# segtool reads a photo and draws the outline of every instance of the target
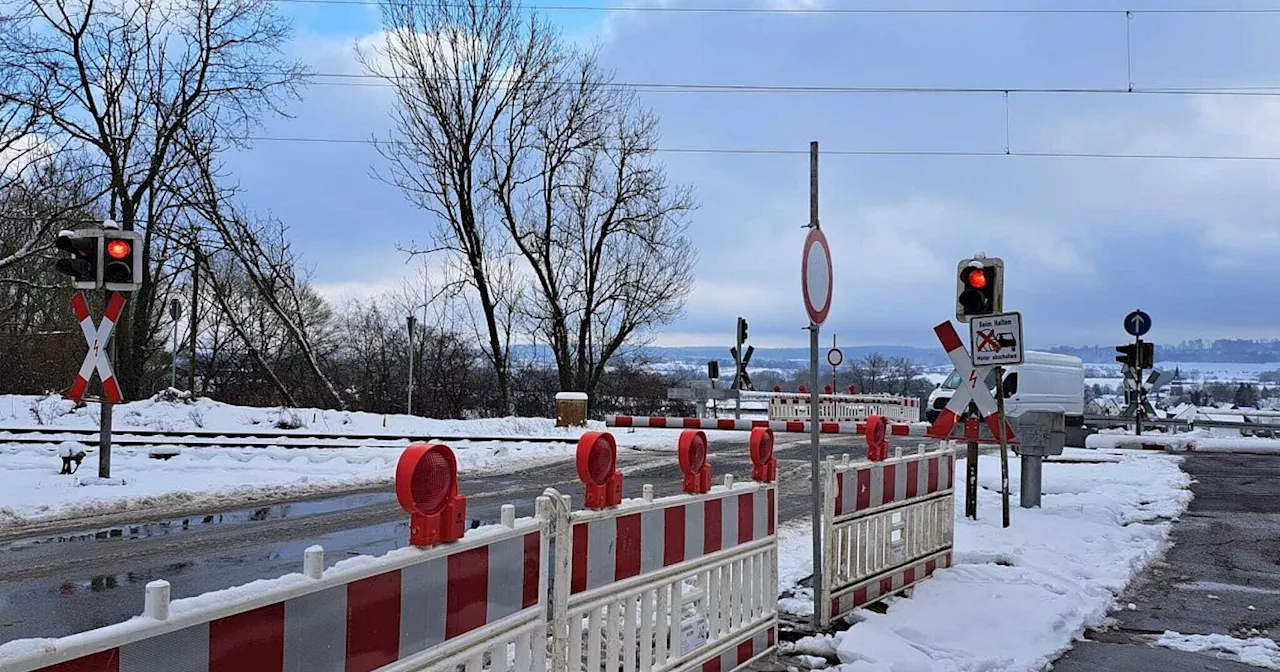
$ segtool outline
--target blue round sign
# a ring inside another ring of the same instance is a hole
[[[1142,310],[1135,310],[1127,315],[1124,319],[1124,328],[1127,333],[1136,337],[1140,337],[1148,333],[1152,325],[1150,316]]]

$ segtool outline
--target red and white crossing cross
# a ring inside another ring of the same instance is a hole
[[[106,348],[125,303],[124,295],[118,292],[113,292],[105,309],[102,322],[98,325],[94,325],[85,296],[81,291],[73,296],[72,302],[74,311],[88,345],[88,351],[69,393],[70,398],[80,402],[86,392],[90,379],[96,369],[101,379],[105,398],[108,402],[119,403],[123,401],[119,385],[115,377]]]
[[[951,322],[947,321],[935,327],[935,332],[962,381],[927,434],[939,438],[948,438],[954,426],[972,401],[975,405],[993,434],[998,436],[997,402],[985,383],[986,366],[981,370],[974,367],[971,360]],[[1013,428],[1005,419],[1005,438],[1011,441],[1015,439]]]

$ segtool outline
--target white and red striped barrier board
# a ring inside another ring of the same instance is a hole
[[[690,502],[576,523],[572,527],[571,595],[649,573],[772,536],[775,532],[776,490],[771,489],[707,498],[695,498]]]
[[[400,669],[430,669],[435,662],[479,660],[485,653],[507,657],[508,645],[516,645],[520,672],[545,671],[546,525],[535,519],[525,519],[510,530],[473,532],[460,542],[430,549],[403,548],[376,559],[362,558],[340,562],[317,579],[297,574],[173,602],[171,615],[163,621],[145,617],[44,643],[31,654],[0,664],[6,672],[367,672],[398,662],[409,666]]]
[[[836,472],[836,493],[833,510],[836,516],[866,512],[897,504],[905,503],[954,489],[954,455],[948,452],[929,454],[923,459],[890,460],[860,463],[848,470]]]
[[[835,462],[829,459],[824,466],[825,488],[823,525],[824,561],[823,584],[817,601],[823,626],[832,624],[837,618],[908,587],[932,575],[938,568],[950,566],[954,529],[954,450],[948,442],[941,451],[924,452],[878,461]]]
[[[809,422],[800,420],[786,421],[721,418],[651,417],[620,415],[606,416],[606,425],[612,427],[633,427],[745,431],[760,427],[767,427],[776,432],[809,433]],[[826,434],[852,434],[865,435],[867,423],[863,422],[852,423],[820,422],[820,432]],[[886,434],[896,436],[924,436],[930,427],[929,423],[889,423]]]
[[[874,603],[914,585],[930,577],[939,569],[950,567],[952,562],[952,553],[948,551],[937,556],[894,571],[889,575],[868,580],[856,585],[831,599],[831,613],[836,617],[850,612],[859,607]]]
[[[732,672],[771,652],[777,643],[777,586],[776,487],[771,483],[734,483],[728,478],[705,494],[689,494],[659,499],[627,500],[620,506],[597,510],[569,511],[566,500],[549,490],[553,501],[564,502],[556,526],[557,533],[552,628],[552,669],[568,672],[617,672],[621,670],[662,670],[666,672]],[[688,637],[684,627],[705,628],[702,639]]]

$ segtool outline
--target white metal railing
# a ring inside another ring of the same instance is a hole
[[[742,543],[621,580],[611,581],[571,594],[572,557],[577,540],[573,528],[647,512],[668,518],[668,511],[713,500],[760,494],[756,499],[773,504],[773,484],[732,484],[731,476],[726,478],[727,486],[715,487],[707,495],[688,495],[624,503],[623,507],[602,511],[569,511],[566,503],[557,520],[552,630],[553,669],[569,672],[679,672],[701,668],[706,661],[721,655],[737,656],[737,648],[750,648],[750,657],[732,657],[722,671],[727,672],[765,654],[772,647],[773,633],[766,644],[752,648],[747,642],[763,642],[766,633],[777,627],[777,550],[773,516],[755,509],[751,512],[756,521],[769,520],[767,533]],[[704,530],[691,524],[682,533],[703,536]],[[724,529],[738,529],[736,519]]]
[[[862,421],[873,415],[879,415],[892,422],[917,422],[921,419],[918,399],[891,395],[819,395],[819,422],[851,422]],[[762,393],[769,395],[769,419],[774,420],[809,420],[811,400],[809,395],[790,393]]]
[[[922,445],[916,453],[880,461],[850,461],[846,454],[839,463],[829,458],[824,465],[825,488],[823,526],[824,562],[823,584],[816,601],[824,627],[846,613],[922,581],[938,569],[949,565],[954,536],[954,446],[945,441],[941,450],[926,452]]]

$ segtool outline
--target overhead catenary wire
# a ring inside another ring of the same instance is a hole
[[[1280,155],[1257,155],[1189,153],[1093,152],[1002,150],[939,150],[917,149],[824,149],[823,156],[842,157],[888,157],[993,158],[1006,157],[1036,159],[1073,159],[1256,162],[1280,162]],[[654,147],[654,153],[756,156],[808,156],[808,149],[729,147],[669,147]],[[401,144],[391,140],[290,136],[250,136],[241,139],[253,142],[272,142],[341,145],[363,145],[372,146]]]
[[[601,4],[591,5],[535,4],[523,5],[526,10],[553,12],[619,13],[718,14],[823,15],[946,15],[1038,15],[1059,15],[1192,14],[1280,14],[1280,7],[1243,8],[1239,7],[1158,7],[1135,9],[1095,7],[1062,8],[1044,7],[981,7],[959,8],[937,7],[780,7],[758,6],[688,6],[621,4],[617,5]],[[269,0],[278,4],[373,6],[384,4],[399,4],[392,0]],[[464,8],[469,5],[451,2],[447,7]]]

